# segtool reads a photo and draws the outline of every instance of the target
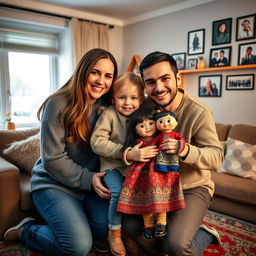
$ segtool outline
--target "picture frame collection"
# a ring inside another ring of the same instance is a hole
[[[211,48],[210,50],[209,67],[216,67],[231,66],[231,56],[232,46],[227,47],[222,45],[231,44],[232,34],[232,22],[233,18],[229,18],[217,20],[212,22],[212,46],[216,46],[219,48]],[[187,46],[187,52],[175,53],[174,52],[173,56],[178,62],[178,69],[180,70],[187,69],[196,69],[198,61],[195,55],[205,54],[205,28],[190,31],[188,31]],[[236,41],[249,40],[256,38],[256,13],[248,15],[239,17],[236,18]],[[245,43],[239,44],[239,48],[237,64],[238,65],[256,64],[256,40],[255,42]],[[247,51],[251,51],[251,55],[253,56],[251,60],[241,61],[248,54]]]
[[[201,97],[221,97],[222,95],[222,75],[201,75],[203,76],[199,76],[199,85],[198,92],[199,92],[198,96]],[[254,88],[255,74],[238,74],[234,75],[227,75],[226,78],[226,90],[235,90],[239,91],[244,90],[254,90]]]
[[[215,47],[210,49],[209,62],[209,68],[223,67],[231,65],[231,60],[232,46],[224,46],[231,43],[232,33],[232,17],[218,20],[212,22],[212,46]],[[189,31],[188,30],[187,49],[187,53],[185,52],[176,53],[172,54],[177,63],[178,70],[191,69],[197,69],[198,59],[198,55],[205,53],[205,28]],[[236,41],[241,41],[255,39],[256,35],[256,13],[239,17],[236,18]],[[222,91],[222,75],[213,75],[209,76],[199,76],[199,97],[221,97]],[[226,75],[226,90],[254,90],[254,84],[255,74],[240,74],[238,75]],[[241,65],[256,64],[256,41],[251,42],[238,44],[238,56],[237,65]],[[186,66],[186,56],[188,57]]]

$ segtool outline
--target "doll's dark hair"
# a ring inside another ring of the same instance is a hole
[[[160,106],[156,106],[155,109],[155,116],[154,114],[155,120],[157,120],[162,117],[169,115],[173,116],[178,123],[178,119],[177,117],[174,113],[174,112],[167,110],[164,109]]]
[[[167,110],[162,110],[164,111],[156,112],[155,113],[155,120],[157,120],[162,117],[169,115],[170,115],[175,118],[176,121],[178,122],[177,116],[172,112]]]
[[[121,150],[122,151],[124,151],[127,147],[131,146],[132,147],[136,145],[136,139],[140,137],[136,132],[136,125],[146,119],[151,120],[155,120],[155,113],[154,109],[147,107],[146,107],[142,105],[142,106],[131,115],[129,119],[129,123],[127,135],[126,140]]]

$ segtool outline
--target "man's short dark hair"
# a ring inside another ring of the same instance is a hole
[[[241,26],[242,24],[242,27],[244,23],[247,22],[250,24],[250,20],[246,19],[242,22]]]
[[[175,75],[176,76],[178,72],[177,65],[175,60],[170,54],[157,51],[156,51],[154,52],[153,52],[144,57],[144,58],[141,63],[139,68],[141,76],[142,76],[143,79],[143,73],[146,68],[158,63],[166,61],[169,62],[172,70]]]
[[[246,51],[249,50],[253,51],[252,50],[252,47],[250,46],[248,47],[247,47]]]

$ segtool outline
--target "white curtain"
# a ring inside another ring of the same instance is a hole
[[[72,18],[71,21],[71,35],[72,43],[73,63],[75,67],[77,63],[78,63],[82,56],[89,50],[95,48],[101,48],[107,50],[109,50],[109,37],[108,28],[106,25],[98,24],[91,22],[85,21],[81,21],[76,18]]]

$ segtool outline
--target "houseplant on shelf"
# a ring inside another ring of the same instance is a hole
[[[5,121],[6,125],[6,129],[9,130],[15,130],[16,128],[16,127],[15,123],[11,121],[11,113],[7,113],[5,114],[6,118]]]

